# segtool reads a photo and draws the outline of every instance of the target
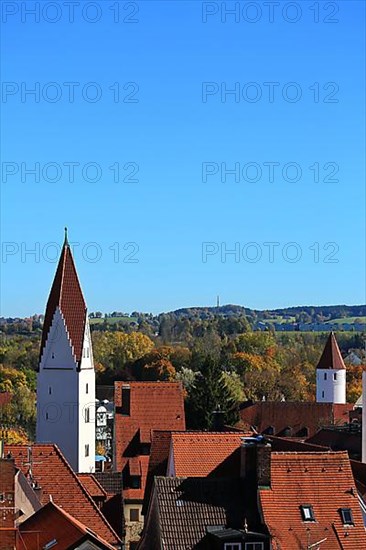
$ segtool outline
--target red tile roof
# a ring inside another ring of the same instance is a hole
[[[116,409],[115,420],[115,462],[117,471],[121,471],[128,467],[130,475],[138,475],[137,471],[141,471],[141,487],[137,489],[127,488],[123,490],[124,499],[142,500],[144,495],[148,467],[149,455],[141,455],[141,443],[150,444],[152,430],[185,430],[185,423],[183,389],[180,382],[115,382],[115,405]],[[124,394],[128,402],[123,402],[123,394],[122,389],[129,394],[129,398]]]
[[[54,502],[100,536],[109,543],[113,545],[121,544],[119,538],[110,526],[76,475],[73,471],[57,446],[53,444],[35,444],[31,446],[32,452],[32,471],[33,479],[42,487],[42,504],[46,504],[49,500],[51,495]],[[26,476],[29,474],[28,445],[5,445],[5,452],[11,452],[17,466]]]
[[[98,481],[93,474],[83,473],[78,473],[77,476],[81,482],[84,487],[93,498],[106,499],[108,494],[106,492]]]
[[[261,402],[245,404],[239,412],[240,420],[236,426],[246,430],[253,426],[261,433],[267,431],[270,427],[274,428],[274,435],[284,435],[284,430],[289,426],[292,430],[292,436],[306,436],[303,431],[305,427],[308,429],[307,437],[313,436],[321,427],[333,424],[344,424],[348,423],[349,417],[349,411],[353,410],[353,405],[349,404],[339,404],[308,402],[277,402],[263,401]]]
[[[264,520],[273,538],[272,543],[274,550],[291,550],[302,548],[321,540],[326,539],[320,546],[321,550],[359,550],[366,547],[366,537],[363,521],[349,459],[346,452],[314,453],[271,453],[271,488],[260,489],[260,501]],[[344,528],[339,511],[341,508],[351,508],[355,526]],[[303,522],[300,505],[312,505],[316,522]]]
[[[78,363],[81,361],[87,309],[78,278],[71,250],[67,240],[65,240],[53,283],[47,303],[42,335],[40,354],[40,360],[44,349],[55,311],[59,307],[63,316],[73,348],[75,358]]]
[[[183,390],[180,382],[115,382],[115,405],[116,409],[115,424],[116,468],[120,472],[126,464],[127,458],[139,455],[141,442],[151,443],[151,430],[185,430],[185,424]],[[122,414],[122,386],[130,388],[130,415]]]
[[[20,544],[16,545],[18,550],[38,550],[45,547],[46,544],[55,539],[57,540],[57,550],[67,550],[71,547],[74,548],[78,542],[82,542],[85,536],[93,542],[101,546],[107,550],[115,550],[115,548],[109,544],[86,526],[53,502],[49,502],[19,526],[21,536],[19,538]]]
[[[171,452],[173,453],[175,474],[176,477],[205,477],[211,475],[223,476],[228,475],[232,477],[239,474],[238,468],[240,463],[239,454],[241,442],[241,438],[245,435],[252,435],[252,433],[238,432],[188,432],[184,433],[172,433],[171,440]]]
[[[322,354],[317,367],[319,369],[344,369],[346,368],[340,351],[336,339],[335,335],[332,331],[329,336]]]

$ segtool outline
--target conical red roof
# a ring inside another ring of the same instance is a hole
[[[40,353],[40,359],[43,351],[52,322],[55,311],[59,307],[64,318],[68,332],[77,362],[81,361],[87,309],[78,278],[71,250],[66,238],[65,240],[53,283],[47,304],[43,328],[42,339]]]
[[[335,335],[332,331],[329,336],[324,349],[321,357],[317,366],[318,369],[344,369],[346,368],[340,351],[335,337]]]

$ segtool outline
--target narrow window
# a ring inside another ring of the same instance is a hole
[[[134,522],[138,522],[139,520],[139,509],[135,508],[131,508],[130,511],[130,521]]]
[[[327,373],[324,373],[324,380],[327,380]]]
[[[87,358],[89,358],[89,347],[87,347],[86,350]]]
[[[85,447],[85,457],[88,457],[89,455],[89,444],[86,444]]]
[[[90,422],[90,410],[91,409],[87,408],[85,410],[85,422],[88,423]]]
[[[55,359],[55,354],[53,351],[51,354],[51,358],[54,359]]]
[[[89,391],[89,387],[87,382],[86,384],[86,394],[90,393],[89,392],[88,389]]]
[[[300,507],[303,519],[303,521],[315,521],[315,518],[313,508],[311,505],[301,505]]]
[[[322,398],[324,398],[324,393],[326,392],[322,391]]]
[[[343,525],[354,525],[354,522],[352,512],[350,508],[341,508],[340,511],[341,516]]]
[[[333,378],[334,376],[334,380],[337,380],[337,373],[334,373]]]
[[[48,416],[48,412],[46,412],[45,417],[47,421],[49,417]]]
[[[53,394],[52,393],[52,387],[50,386],[49,385],[48,390],[49,395]]]

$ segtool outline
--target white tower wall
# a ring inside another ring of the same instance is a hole
[[[319,403],[323,403],[346,404],[346,369],[319,369],[318,367],[316,374],[316,401]]]
[[[61,310],[57,307],[50,329],[41,359],[37,382],[37,425],[36,436],[37,442],[48,442],[57,444],[75,472],[93,472],[95,467],[95,377],[90,336],[88,322],[86,328],[83,347],[83,355],[79,370]],[[86,411],[89,407],[89,413],[88,417]]]

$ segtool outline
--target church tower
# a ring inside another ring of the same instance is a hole
[[[86,306],[65,229],[65,239],[55,276],[47,303],[42,336],[37,384],[37,420],[36,439],[38,443],[51,442],[57,444],[75,472],[93,472],[95,467],[95,374],[89,325]]]
[[[346,368],[334,334],[335,333],[331,332],[327,341],[321,357],[317,366],[316,375],[316,402],[321,403],[346,404]]]

